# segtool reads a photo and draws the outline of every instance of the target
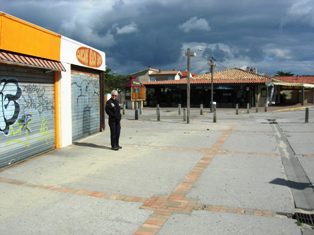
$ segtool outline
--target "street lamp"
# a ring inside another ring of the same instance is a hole
[[[186,54],[185,54],[187,57],[187,70],[188,74],[187,81],[187,124],[191,123],[190,122],[190,57],[192,57],[196,56],[196,53],[190,50],[190,48],[187,48]]]
[[[213,57],[209,58],[209,60],[208,65],[210,66],[211,80],[211,96],[210,109],[212,113],[213,111],[213,91],[214,93],[213,84],[213,74],[215,65],[214,61],[216,60]]]

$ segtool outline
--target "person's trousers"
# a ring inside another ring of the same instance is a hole
[[[111,144],[112,148],[120,146],[119,145],[119,140],[121,127],[120,125],[120,121],[110,121],[108,122],[110,127],[111,140]]]

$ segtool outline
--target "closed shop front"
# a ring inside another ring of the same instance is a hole
[[[4,166],[55,148],[54,103],[54,85],[53,72],[42,69],[37,69],[22,67],[3,65],[0,64],[0,167]]]
[[[72,141],[85,137],[100,131],[100,81],[99,74],[97,73],[75,70],[72,69],[71,73],[72,107]]]

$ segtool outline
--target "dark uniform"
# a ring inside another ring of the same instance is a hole
[[[111,139],[111,143],[112,149],[116,149],[116,150],[120,147],[119,145],[119,141],[121,125],[120,126],[121,116],[119,102],[110,98],[106,103],[105,111],[109,116],[109,118],[108,123],[110,127]]]

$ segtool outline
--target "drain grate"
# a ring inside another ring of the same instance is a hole
[[[268,123],[271,124],[277,124],[277,123],[276,119],[267,119]]]
[[[314,226],[314,214],[311,214],[301,213],[298,212],[294,214],[293,218],[297,220],[298,222],[310,225],[310,226]]]

